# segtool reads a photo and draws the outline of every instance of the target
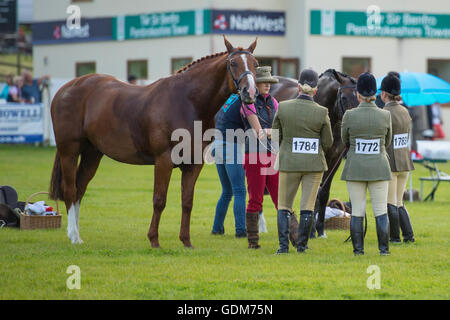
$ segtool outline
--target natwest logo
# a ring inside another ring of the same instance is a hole
[[[212,32],[218,33],[226,30],[228,33],[243,34],[255,34],[278,35],[284,35],[286,30],[285,12],[254,11],[221,10],[212,10]]]
[[[56,40],[63,39],[84,38],[89,38],[90,35],[89,30],[90,27],[88,23],[84,24],[86,25],[81,26],[78,28],[73,28],[71,29],[69,28],[64,24],[54,26],[53,37]]]
[[[214,21],[213,25],[214,29],[219,30],[224,30],[228,29],[228,23],[224,14],[219,14],[215,20]]]

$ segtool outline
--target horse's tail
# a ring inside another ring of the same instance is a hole
[[[62,173],[60,161],[60,157],[58,152],[57,150],[55,157],[50,186],[50,198],[54,200],[64,200],[63,198],[62,181]]]

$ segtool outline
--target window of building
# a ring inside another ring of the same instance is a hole
[[[148,79],[148,64],[147,60],[131,60],[127,61],[127,76],[131,76],[132,75],[136,77],[138,79]]]
[[[450,83],[450,60],[436,59],[428,59],[428,61],[427,72],[436,76]]]
[[[192,57],[183,57],[181,58],[172,58],[171,61],[171,70],[172,74],[193,61]]]
[[[272,66],[272,75],[276,75],[298,79],[299,73],[299,58],[290,58],[268,57],[257,57],[258,62],[260,66]]]
[[[268,57],[257,57],[257,59],[260,67],[261,66],[271,66],[272,68],[272,75],[279,75],[279,60],[278,58]]]
[[[96,71],[96,63],[94,62],[78,62],[80,63],[76,63],[76,77],[79,77],[88,74],[97,72]]]
[[[371,58],[365,57],[344,57],[342,60],[342,69],[344,73],[349,75],[357,79],[359,75],[365,72],[370,72],[371,68]]]
[[[283,77],[288,77],[296,79],[300,78],[299,77],[299,60],[297,59],[280,59],[280,75],[285,76]]]

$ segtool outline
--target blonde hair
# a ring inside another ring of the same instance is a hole
[[[313,94],[317,87],[314,87],[314,88],[305,83],[306,84],[299,84],[300,87],[303,93],[304,92],[306,94]]]
[[[402,100],[402,97],[399,95],[394,95],[385,91],[383,91],[388,99],[391,101],[393,101],[398,102]]]
[[[362,95],[358,93],[359,96],[362,101],[370,103],[376,100],[376,96],[368,96],[370,97],[362,96]]]

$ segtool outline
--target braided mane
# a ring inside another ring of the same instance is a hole
[[[331,73],[334,77],[335,79],[339,81],[338,78],[340,76],[341,76],[348,79],[354,84],[356,84],[356,80],[352,77],[348,75],[338,71],[334,69],[328,69],[321,74],[320,74],[319,78],[320,78],[325,74],[329,74]]]
[[[181,68],[175,72],[175,74],[179,74],[189,69],[194,65],[199,63],[200,62],[214,58],[227,54],[229,53],[227,52],[219,52],[221,53],[217,53],[206,56],[198,59]]]

